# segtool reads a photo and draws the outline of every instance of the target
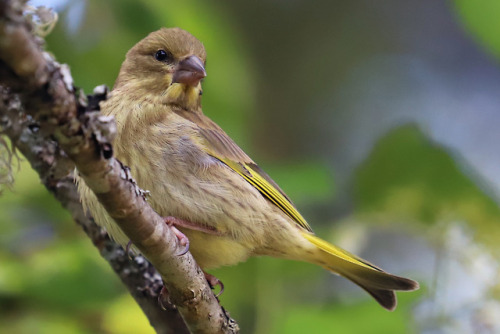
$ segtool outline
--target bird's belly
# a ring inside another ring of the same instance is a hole
[[[231,265],[244,261],[265,241],[265,228],[268,218],[265,212],[268,204],[258,192],[254,193],[254,189],[243,179],[239,180],[242,184],[235,187],[233,182],[226,183],[216,179],[212,179],[201,173],[190,173],[186,169],[183,178],[168,171],[149,171],[145,169],[131,168],[132,172],[139,186],[150,193],[148,201],[156,212],[163,217],[170,216],[186,220],[194,224],[216,230],[221,235],[216,235],[184,228],[178,228],[190,239],[190,251],[200,266],[205,269]],[[148,175],[158,175],[163,174],[160,182],[148,182],[152,178]],[[240,178],[236,173],[228,174]]]
[[[147,146],[130,145],[127,150],[117,149],[117,157],[130,167],[132,175],[142,189],[149,191],[148,201],[154,210],[163,217],[170,216],[182,219],[201,226],[216,230],[221,235],[215,235],[186,229],[182,230],[190,240],[190,250],[202,269],[234,264],[246,260],[254,251],[267,241],[267,228],[273,216],[269,212],[269,202],[251,185],[226,165],[195,147],[183,137],[163,136],[170,140],[163,145],[161,150],[153,150]]]
[[[234,265],[245,260],[252,254],[253,246],[247,245],[231,238],[207,234],[203,232],[181,229],[190,240],[190,252],[196,260],[200,267],[205,270],[218,267]]]
[[[264,230],[263,225],[263,218],[255,219],[256,214],[250,207],[235,213],[233,205],[237,199],[235,194],[229,194],[220,197],[217,193],[231,192],[217,183],[211,185],[207,182],[193,190],[193,187],[171,179],[172,184],[161,189],[152,189],[150,202],[153,208],[162,216],[171,216],[183,219],[202,228],[214,228],[219,234],[215,234],[179,227],[182,232],[187,236],[190,242],[190,251],[201,268],[208,269],[224,266],[233,265],[246,260],[263,241]],[[206,194],[207,189],[215,193]],[[154,199],[159,197],[161,203]]]

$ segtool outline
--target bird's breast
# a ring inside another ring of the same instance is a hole
[[[172,112],[167,112],[152,123],[150,119],[141,122],[139,117],[133,117],[133,121],[122,121],[121,128],[123,132],[117,135],[116,157],[131,168],[131,173],[140,187],[151,192],[148,200],[154,209],[162,216],[173,216],[215,228],[229,237],[244,242],[251,239],[253,243],[264,235],[268,203],[259,192],[223,163],[206,153],[203,148],[199,131],[196,125]]]

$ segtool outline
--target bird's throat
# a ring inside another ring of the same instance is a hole
[[[197,109],[200,105],[201,97],[200,93],[201,87],[199,84],[195,87],[188,85],[179,83],[175,83],[169,86],[164,97],[165,98],[164,103],[169,104],[174,104],[179,106],[184,109],[189,110],[193,110]]]

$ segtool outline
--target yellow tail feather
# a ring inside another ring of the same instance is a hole
[[[301,233],[306,239],[322,251],[322,255],[317,263],[326,269],[349,279],[361,287],[369,293],[385,308],[392,311],[396,306],[397,301],[393,290],[408,291],[415,290],[419,288],[418,282],[408,279],[390,274],[362,259],[311,234],[305,231]]]

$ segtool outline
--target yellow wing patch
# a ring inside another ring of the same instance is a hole
[[[312,233],[312,229],[302,216],[286,197],[258,173],[249,167],[247,168],[246,164],[237,163],[229,159],[222,159],[221,161],[223,162],[240,175],[253,186],[258,190],[268,199],[278,207],[301,227]]]
[[[196,113],[179,109],[174,111],[183,117],[191,121],[198,126],[200,137],[205,147],[205,152],[224,163],[240,175],[260,192],[264,196],[278,207],[302,228],[308,231],[312,232],[311,228],[284,193],[274,181],[254,163],[242,149],[216,124],[200,112]]]

